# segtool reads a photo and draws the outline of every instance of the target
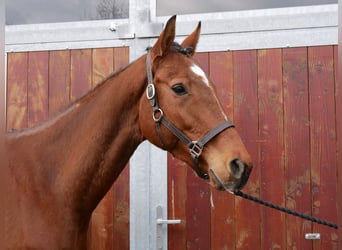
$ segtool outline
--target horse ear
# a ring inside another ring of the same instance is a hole
[[[150,51],[151,59],[152,63],[157,57],[162,57],[166,55],[174,41],[175,37],[175,33],[176,15],[173,15],[168,21],[164,29],[160,35],[154,46],[152,47]]]
[[[196,49],[200,34],[201,28],[201,22],[199,22],[195,30],[183,41],[181,45],[186,48],[187,47],[193,48],[192,49],[192,53],[189,54],[192,56],[194,54]]]

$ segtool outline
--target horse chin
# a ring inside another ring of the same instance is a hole
[[[235,184],[233,183],[223,184],[219,183],[218,184],[215,180],[213,184],[212,182],[212,186],[218,190],[221,191],[226,191],[232,194],[233,194],[240,189],[237,189]]]
[[[234,179],[233,181],[229,181],[225,182],[221,180],[221,178],[217,175],[213,169],[210,169],[209,171],[210,181],[211,185],[218,190],[222,191],[226,191],[233,194],[240,190],[246,185],[249,175],[250,174],[242,176],[242,178],[238,179]]]

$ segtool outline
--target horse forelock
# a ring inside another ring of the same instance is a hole
[[[177,42],[173,42],[173,45],[172,43],[171,49],[184,55],[189,56],[193,53],[193,48],[191,47],[184,47],[178,43]]]
[[[190,56],[193,52],[194,49],[191,47],[184,47],[178,43],[177,42],[173,42],[173,44],[171,46],[171,50],[182,54],[188,56]],[[151,47],[147,47],[146,50],[147,52],[151,50],[153,48]]]

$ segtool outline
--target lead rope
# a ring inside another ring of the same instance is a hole
[[[338,229],[338,225],[331,222],[325,220],[319,219],[315,217],[303,214],[287,208],[277,205],[274,204],[270,202],[265,201],[256,197],[246,194],[239,190],[233,192],[226,187],[221,180],[211,168],[210,171],[212,175],[216,182],[218,182],[227,192],[232,193],[237,196],[253,201],[260,204],[277,210],[297,217],[314,222],[315,223],[319,224],[333,228]]]
[[[299,217],[303,219],[311,221],[315,223],[319,224],[333,228],[338,229],[338,225],[328,221],[323,220],[307,215],[303,214],[287,208],[285,208],[263,200],[253,196],[246,194],[239,190],[234,192],[235,195],[255,202],[265,206],[268,207],[281,211],[294,216]]]

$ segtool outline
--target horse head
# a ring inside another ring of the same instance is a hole
[[[241,189],[246,183],[252,169],[252,163],[251,158],[234,126],[225,113],[217,97],[214,84],[206,74],[198,65],[193,57],[200,36],[201,22],[196,29],[180,44],[174,42],[176,17],[174,15],[167,23],[164,29],[154,45],[149,51],[146,57],[146,67],[148,82],[146,94],[142,96],[140,103],[139,118],[140,128],[145,138],[157,146],[166,150],[192,167],[201,178],[209,180],[211,185],[220,190],[224,189],[233,192]]]

